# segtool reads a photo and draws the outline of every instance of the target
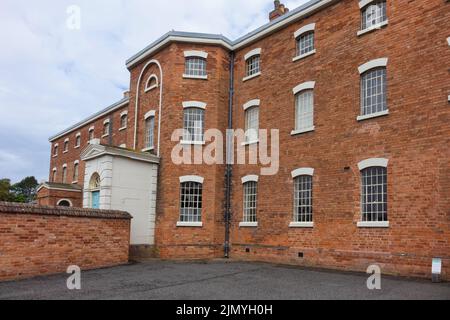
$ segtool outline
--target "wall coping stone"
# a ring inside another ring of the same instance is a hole
[[[85,218],[131,220],[132,216],[128,213],[123,211],[107,210],[89,209],[62,207],[58,207],[42,206],[30,204],[24,204],[5,202],[0,202],[0,218],[2,214],[10,214],[37,215],[48,216]]]

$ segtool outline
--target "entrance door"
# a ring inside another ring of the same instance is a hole
[[[99,209],[100,207],[100,191],[95,191],[91,193],[92,201],[92,209]]]

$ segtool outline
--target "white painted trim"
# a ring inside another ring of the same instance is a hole
[[[242,184],[244,184],[250,182],[258,182],[259,180],[259,176],[257,175],[248,175],[244,177],[240,180],[242,180]]]
[[[247,102],[243,105],[243,110],[245,111],[253,107],[259,107],[260,105],[260,101],[261,103],[260,99],[255,99],[251,100]]]
[[[154,147],[147,147],[149,148],[145,148],[141,150],[143,152],[147,152],[155,150],[154,149]]]
[[[315,81],[307,81],[309,82],[305,82],[301,84],[300,84],[294,88],[293,89],[293,94],[295,95],[300,92],[306,90],[314,89],[315,87]]]
[[[205,110],[207,106],[207,104],[203,102],[197,101],[184,101],[182,104],[184,109],[191,108],[197,108]]]
[[[300,168],[291,172],[291,175],[293,179],[294,179],[300,176],[314,176],[314,171],[316,171],[312,168]]]
[[[371,3],[375,1],[376,0],[362,0],[360,1],[359,2],[359,8],[362,9]]]
[[[59,143],[55,143],[57,144],[54,144],[54,147],[59,147]]]
[[[231,44],[221,39],[211,39],[196,37],[169,36],[164,40],[152,47],[151,47],[127,61],[126,65],[128,69],[134,66],[144,59],[156,52],[169,43],[174,42],[221,45],[229,50],[234,50],[236,51],[258,40],[259,39],[299,20],[310,15],[320,9],[338,1],[336,0],[323,0],[301,11],[267,27],[256,33],[252,36],[244,39],[240,41],[236,41]]]
[[[296,39],[302,35],[303,34],[308,32],[315,31],[316,24],[315,23],[311,23],[311,24],[306,25],[297,30],[294,34],[294,38]]]
[[[312,127],[299,130],[295,130],[291,131],[291,135],[293,136],[302,134],[311,132],[315,131],[315,126]]]
[[[122,118],[124,116],[128,116],[128,111],[124,111],[120,114],[120,118]]]
[[[64,141],[64,143],[70,142],[70,139],[68,138],[67,137]]]
[[[199,228],[203,227],[203,223],[201,222],[177,222],[177,227],[188,227]]]
[[[67,164],[63,164],[62,168],[67,168],[69,166]]]
[[[155,117],[156,115],[156,111],[154,110],[150,110],[152,111],[147,112],[144,117],[144,120],[146,120],[151,117]]]
[[[243,82],[245,82],[252,79],[257,77],[261,75],[261,72],[262,71],[258,72],[252,75],[244,77],[243,80]]]
[[[259,139],[252,141],[247,141],[242,143],[241,146],[248,146],[256,144],[259,144]]]
[[[186,79],[191,79],[202,80],[206,80],[208,79],[208,75],[201,76],[199,75],[191,75],[183,74],[183,78]]]
[[[246,61],[252,57],[257,55],[261,55],[262,50],[261,48],[258,48],[254,49],[250,51],[246,54],[245,53],[244,60]]]
[[[315,49],[311,51],[299,56],[297,56],[293,58],[293,62],[295,62],[299,60],[301,60],[305,58],[315,54],[316,53],[316,49]]]
[[[363,74],[368,71],[375,68],[382,67],[386,67],[388,63],[388,58],[378,58],[380,59],[375,59],[368,62],[362,65],[358,68],[360,74]]]
[[[81,163],[79,162],[81,161],[78,160],[74,161],[74,165]]]
[[[386,168],[388,167],[389,159],[381,158],[373,158],[365,160],[359,162],[358,167],[360,171],[361,171],[368,168],[375,167],[382,167]]]
[[[184,57],[186,58],[193,57],[197,57],[205,59],[209,58],[208,57],[208,53],[203,51],[189,50],[191,51],[184,51]]]
[[[103,124],[105,125],[110,123],[110,119],[105,119],[107,120],[104,120]]]
[[[70,207],[73,207],[73,204],[71,200],[67,199],[61,199],[57,202],[57,206],[60,206],[60,203],[64,201],[67,201],[70,205]]]
[[[159,82],[158,78],[155,74],[151,74],[153,75],[150,75],[146,83],[145,88],[145,92],[148,92],[158,87],[159,86]],[[152,79],[154,79],[156,80],[156,84],[149,86],[149,84]]]
[[[449,47],[450,45],[450,37],[448,37],[447,40]]]
[[[79,131],[76,135],[76,138],[81,137],[81,133]]]
[[[193,141],[181,140],[180,143],[180,145],[206,145],[206,141]]]
[[[94,131],[95,129],[95,127],[93,126],[89,128],[88,132]]]
[[[149,66],[153,64],[157,65],[159,69],[160,73],[160,78],[159,87],[160,91],[159,98],[158,129],[157,148],[157,157],[161,156],[160,155],[161,129],[162,114],[163,94],[163,70],[161,65],[159,61],[155,59],[151,59],[153,60],[148,61],[142,69],[137,83],[137,88],[140,88],[140,84],[144,73]],[[138,117],[135,117],[134,130],[133,145],[133,149],[136,149],[137,145],[137,135]],[[139,90],[137,90],[135,102],[135,114],[138,114],[139,106]]]
[[[53,168],[52,172],[57,172],[57,168],[55,168],[57,167]]]
[[[239,227],[244,228],[257,228],[259,224],[257,223],[259,222],[240,222],[239,225]]]
[[[389,228],[390,226],[390,222],[386,221],[387,222],[358,222],[357,225],[358,228]]]
[[[357,121],[362,121],[370,119],[379,117],[386,116],[390,114],[389,110],[385,110],[385,111],[375,113],[363,116],[359,116],[357,117]]]
[[[204,178],[200,176],[196,176],[193,175],[189,176],[183,176],[178,179],[180,179],[180,183],[190,182],[194,182],[202,184],[204,183]]]
[[[289,226],[289,228],[314,228],[314,222],[291,222]]]
[[[357,32],[357,36],[361,36],[367,33],[369,33],[375,30],[378,30],[387,25],[389,21],[387,20],[384,21],[377,24],[367,28],[359,31]]]

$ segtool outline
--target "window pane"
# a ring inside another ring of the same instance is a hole
[[[314,99],[312,89],[307,91],[303,91],[296,95],[296,130],[308,129],[314,126]]]
[[[312,192],[313,182],[311,176],[298,176],[294,181],[294,222],[313,222],[313,197]]]
[[[200,142],[204,142],[204,110],[195,108],[188,108],[184,110],[184,135],[183,140],[187,141]]]
[[[260,72],[260,57],[259,55],[255,55],[247,60],[246,63],[246,76],[250,76]]]
[[[362,75],[361,82],[361,98],[362,102],[361,111],[361,115],[368,115],[388,110],[387,109],[387,93],[386,68],[377,68],[369,71]]]
[[[149,117],[149,118],[145,120],[145,140],[144,142],[145,148],[153,148],[154,146],[154,132],[155,118],[153,117]]]
[[[186,58],[185,67],[185,74],[191,76],[205,76],[207,75],[206,68],[206,60],[202,58],[194,57],[190,58]]]
[[[297,54],[298,56],[303,55],[310,52],[314,50],[314,32],[310,32],[300,36],[297,40]]]
[[[257,222],[257,183],[255,182],[248,182],[244,184],[244,222]]]
[[[257,107],[253,107],[251,108],[246,110],[245,113],[245,123],[246,141],[249,142],[253,142],[258,140],[259,136],[259,108]]]
[[[362,190],[361,194],[362,210],[362,222],[373,222],[388,221],[387,218],[387,169],[382,167],[372,167],[362,171]]]
[[[380,1],[380,2],[372,4],[369,5],[362,10],[362,30],[369,28],[387,20],[386,1]]]
[[[180,222],[201,222],[202,220],[201,216],[202,212],[202,184],[194,182],[181,183],[180,211]]]

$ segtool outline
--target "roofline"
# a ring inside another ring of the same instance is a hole
[[[38,192],[42,189],[45,188],[49,190],[63,191],[72,192],[82,192],[82,191],[81,187],[79,190],[75,189],[64,188],[54,187],[53,187],[46,182],[47,183],[43,183],[37,188],[36,192]]]
[[[201,43],[218,45],[222,46],[231,51],[238,50],[256,41],[269,35],[274,32],[322,9],[340,0],[311,0],[303,5],[277,18],[263,26],[232,42],[227,38],[221,35],[198,33],[193,33],[173,31],[167,33],[163,36],[126,61],[126,66],[129,69],[167,45],[172,42]]]
[[[88,123],[96,120],[122,107],[128,104],[129,102],[129,98],[123,98],[123,99],[104,109],[100,111],[78,123],[59,133],[49,138],[49,142],[52,142],[84,126]]]

